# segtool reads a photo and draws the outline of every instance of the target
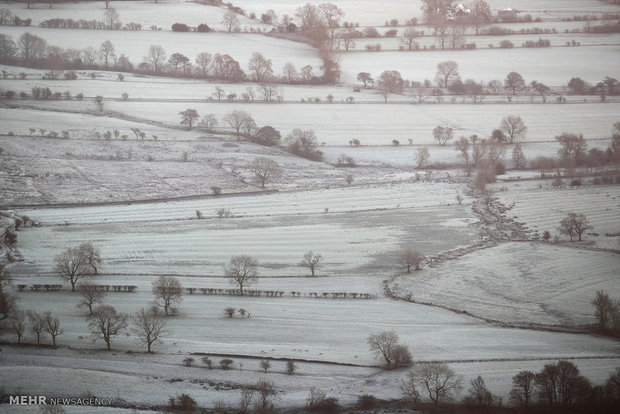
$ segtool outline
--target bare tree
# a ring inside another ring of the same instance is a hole
[[[231,10],[228,10],[224,15],[221,22],[226,28],[228,32],[237,31],[239,27],[239,21],[235,12]]]
[[[495,399],[492,393],[487,388],[483,378],[480,375],[470,381],[470,388],[468,389],[468,393],[465,397],[463,401],[465,405],[479,408],[483,408],[487,409],[493,405]]]
[[[254,121],[250,114],[244,111],[235,110],[230,113],[224,116],[224,121],[229,124],[231,128],[235,131],[238,137],[242,136],[241,135],[241,131],[244,127],[244,126],[250,122],[254,122]]]
[[[401,255],[401,261],[402,265],[407,269],[407,273],[411,273],[411,267],[415,266],[415,271],[420,270],[420,263],[422,263],[425,258],[425,256],[415,250],[407,249]]]
[[[44,315],[44,320],[45,322],[43,330],[48,333],[52,338],[52,346],[56,348],[56,337],[64,333],[64,330],[60,326],[60,319],[56,316],[53,315],[51,311],[46,311]]]
[[[296,127],[286,138],[290,151],[297,155],[298,155],[315,160],[320,160],[323,153],[317,150],[318,146],[317,138],[315,134],[314,130],[303,130]]]
[[[586,157],[587,143],[582,134],[563,133],[560,135],[555,137],[556,141],[558,141],[560,145],[558,152],[564,166],[568,168],[573,167]]]
[[[259,400],[256,402],[255,412],[259,414],[268,414],[274,411],[273,403],[273,399],[277,396],[277,392],[274,383],[265,379],[260,379],[254,388],[258,393]]]
[[[162,46],[158,45],[150,45],[149,47],[148,54],[146,58],[147,62],[151,63],[154,67],[155,72],[159,72],[163,64],[166,60],[166,54],[165,50]]]
[[[383,358],[385,361],[388,369],[392,368],[392,365],[394,361],[394,352],[397,345],[399,345],[399,338],[395,331],[384,331],[379,333],[370,335],[367,340],[370,350],[378,356]]]
[[[21,57],[26,61],[29,62],[41,60],[44,58],[47,47],[47,42],[43,39],[39,37],[28,32],[26,32],[19,37],[17,44]]]
[[[135,314],[132,320],[133,324],[132,330],[138,337],[141,342],[147,345],[147,352],[152,354],[152,345],[168,334],[167,323],[156,306],[150,310],[146,310],[142,308]]]
[[[187,125],[189,130],[191,130],[194,123],[199,117],[198,112],[194,109],[189,108],[185,110],[178,113],[181,117],[181,124],[183,125]]]
[[[200,127],[204,128],[208,131],[214,131],[218,124],[218,120],[214,114],[208,114],[203,117],[199,124]]]
[[[512,153],[512,159],[516,169],[523,169],[526,167],[527,161],[522,149],[521,145],[518,143],[514,146]]]
[[[456,374],[446,363],[434,362],[433,363],[417,364],[410,372],[412,380],[412,385],[425,391],[433,403],[436,408],[441,401],[452,397],[459,393],[462,387],[462,377]]]
[[[578,241],[582,241],[582,234],[587,230],[592,228],[587,219],[585,215],[580,213],[569,213],[566,217],[561,220],[559,229],[560,233],[564,234],[569,235],[571,242],[574,236],[578,236]]]
[[[357,75],[357,80],[362,82],[365,88],[373,86],[375,82],[370,73],[366,72],[359,72]]]
[[[8,326],[9,330],[13,332],[17,337],[17,343],[20,344],[22,338],[27,326],[26,323],[26,313],[22,311],[18,310],[11,314],[11,315],[8,319]]]
[[[173,310],[171,308],[173,304],[182,302],[182,285],[178,279],[172,276],[166,276],[162,275],[152,282],[152,291],[155,296],[155,305],[163,308],[166,316],[168,316]]]
[[[400,73],[397,71],[384,71],[379,77],[377,81],[377,89],[380,91],[384,98],[385,103],[387,103],[387,100],[390,93],[395,93],[397,94],[402,92],[404,83]]]
[[[448,87],[451,82],[460,79],[460,76],[458,70],[458,63],[454,61],[442,61],[437,66],[437,72],[435,77],[437,84],[441,87]]]
[[[307,251],[309,252],[305,253],[301,263],[300,264],[301,266],[309,268],[312,276],[315,276],[315,271],[319,264],[322,259],[322,255],[319,253],[314,253],[311,251]]]
[[[113,30],[117,28],[120,24],[120,19],[119,21],[120,16],[116,9],[112,8],[107,8],[106,6],[106,10],[104,12],[104,21],[106,21],[108,26],[108,30]]]
[[[527,410],[532,399],[535,375],[532,371],[523,370],[512,377],[512,382],[513,386],[510,392],[510,399],[515,406],[519,406]]]
[[[433,133],[435,140],[437,140],[440,145],[445,146],[447,142],[453,138],[454,132],[453,128],[449,127],[438,126],[434,128]]]
[[[114,61],[115,55],[115,49],[112,43],[108,40],[106,40],[100,45],[99,52],[100,57],[104,60],[105,67],[108,68],[110,60]]]
[[[605,332],[607,329],[609,324],[613,318],[614,312],[618,311],[612,300],[606,292],[602,290],[598,290],[596,294],[595,298],[592,299],[591,303],[595,308],[595,315],[597,322],[599,328],[601,332]]]
[[[492,21],[493,16],[490,8],[487,2],[483,0],[477,0],[471,8],[471,23],[474,27],[477,36],[479,33],[479,28],[484,26],[488,24]]]
[[[523,121],[520,116],[510,115],[503,118],[501,122],[500,127],[501,131],[505,132],[507,136],[510,143],[514,143],[515,140],[524,137],[527,131],[527,127]]]
[[[88,325],[92,333],[101,337],[106,342],[107,350],[111,350],[111,340],[120,333],[127,328],[127,323],[128,315],[122,313],[118,313],[114,307],[108,305],[104,305],[96,308],[92,315],[88,319]]]
[[[526,89],[526,85],[524,79],[519,73],[515,72],[510,72],[507,76],[504,81],[504,88],[512,91],[512,95],[516,95],[516,93],[522,91]]]
[[[253,160],[249,166],[250,172],[251,170],[255,177],[259,181],[261,188],[265,188],[265,184],[269,181],[282,175],[282,171],[279,165],[276,161],[265,157],[258,157]]]
[[[249,70],[254,73],[254,80],[259,83],[264,82],[270,81],[273,77],[272,60],[266,58],[260,53],[254,52],[250,58],[249,63]]]
[[[460,152],[462,157],[464,158],[466,162],[466,166],[469,166],[469,154],[470,142],[466,137],[462,136],[455,143],[455,149]]]
[[[544,84],[536,81],[532,81],[531,84],[532,89],[542,97],[543,103],[546,103],[546,96],[550,94],[551,92],[551,88]]]
[[[30,325],[31,329],[35,335],[37,340],[37,345],[40,345],[40,339],[41,335],[44,331],[45,325],[46,323],[45,318],[45,314],[41,312],[27,311],[26,315],[27,315]]]
[[[69,248],[54,259],[55,263],[55,272],[59,274],[62,279],[70,282],[72,287],[72,291],[75,291],[75,286],[79,279],[91,276],[92,267],[81,249],[79,247],[75,248]]]
[[[318,7],[310,3],[306,3],[306,4],[296,10],[296,15],[301,23],[300,25],[301,31],[307,33],[311,33],[315,28],[317,26],[321,24],[321,20],[319,12]]]
[[[258,260],[252,256],[246,255],[239,255],[231,257],[229,264],[224,266],[225,275],[229,278],[230,283],[238,286],[240,290],[240,295],[244,295],[243,289],[244,287],[256,282],[258,279],[258,273],[257,269],[258,265]]]
[[[94,275],[97,275],[99,270],[102,266],[103,260],[101,257],[101,253],[99,249],[93,246],[91,242],[85,242],[78,246],[81,252],[88,264],[91,268]]]
[[[200,75],[204,77],[207,77],[213,61],[213,58],[211,54],[207,52],[200,52],[195,59],[196,66]]]
[[[266,374],[271,367],[271,365],[270,361],[266,360],[262,360],[260,363],[261,370],[262,368]]]
[[[284,77],[288,83],[294,83],[298,78],[298,73],[293,63],[289,62],[287,62],[283,67],[282,71],[284,76]]]
[[[82,297],[82,301],[78,305],[78,307],[87,307],[89,311],[89,315],[93,315],[93,305],[102,303],[105,296],[105,292],[98,285],[90,283],[83,283],[78,286],[78,291]]]
[[[417,148],[415,157],[416,157],[417,168],[422,168],[426,162],[427,162],[430,157],[430,153],[429,149],[425,146],[424,146]]]
[[[400,39],[400,43],[410,51],[418,47],[417,42],[414,40],[421,34],[412,27],[409,27],[404,30],[402,37]]]

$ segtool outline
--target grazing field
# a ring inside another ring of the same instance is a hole
[[[456,61],[459,65],[459,72],[463,79],[471,78],[478,82],[483,81],[488,82],[495,79],[503,80],[509,72],[515,71],[521,74],[528,83],[534,80],[553,86],[563,86],[573,77],[580,77],[589,82],[599,82],[607,76],[618,77],[618,67],[620,67],[620,46],[595,46],[540,48],[521,48],[516,54],[514,49],[448,50],[440,50],[424,52],[405,52],[397,51],[375,52],[360,51],[339,54],[342,71],[342,81],[353,83],[360,71],[368,72],[377,76],[385,70],[398,70],[403,78],[419,81],[426,79],[434,80],[437,63],[448,60]],[[568,60],[571,65],[565,65]],[[598,62],[594,66],[591,62]]]
[[[590,186],[580,187],[544,188],[512,188],[508,191],[503,191],[496,193],[499,201],[510,208],[506,214],[513,217],[516,221],[524,223],[532,232],[537,232],[540,236],[546,230],[559,235],[561,240],[568,240],[568,236],[559,234],[558,230],[560,221],[570,212],[585,214],[593,228],[585,233],[583,238],[586,245],[593,244],[602,248],[620,250],[620,189],[614,185]],[[567,180],[564,184],[569,184]]]
[[[592,251],[565,246],[536,243],[506,243],[495,247],[471,253],[459,259],[446,262],[434,267],[395,279],[392,286],[398,295],[423,303],[434,303],[453,309],[463,310],[472,314],[516,325],[557,325],[570,327],[595,323],[590,301],[598,290],[604,290],[615,296],[620,295],[620,256],[616,253]]]

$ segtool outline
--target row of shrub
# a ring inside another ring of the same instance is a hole
[[[32,291],[59,291],[63,289],[63,285],[59,284],[33,284],[29,286],[25,284],[18,284],[17,289],[21,292],[25,291],[27,287]],[[125,292],[132,293],[137,290],[137,286],[129,285],[96,285],[98,290],[106,292]]]
[[[120,30],[139,31],[143,29],[141,23],[131,22],[123,26],[121,22],[116,21],[111,24],[97,20],[86,20],[82,19],[78,20],[59,18],[54,18],[43,21],[38,25],[45,28],[81,29],[108,30]]]
[[[376,295],[367,293],[347,292],[310,292],[306,293],[297,291],[290,291],[290,296],[295,297],[324,298],[344,298],[375,299]],[[185,293],[192,294],[200,292],[204,295],[216,295],[241,296],[241,291],[237,289],[207,288],[184,287]],[[286,295],[286,291],[272,290],[265,290],[247,289],[243,291],[243,295],[256,297],[260,296],[275,297],[282,297]]]

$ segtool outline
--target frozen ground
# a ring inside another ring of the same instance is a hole
[[[392,285],[399,296],[421,302],[438,304],[453,309],[464,310],[472,314],[519,325],[551,325],[574,326],[595,323],[590,301],[598,290],[605,290],[615,297],[620,295],[620,254],[586,250],[564,246],[539,243],[506,243],[495,247],[471,253],[457,260],[448,261],[437,266],[397,278]]]
[[[559,222],[571,212],[585,214],[593,228],[585,233],[581,244],[616,250],[620,250],[620,187],[616,185],[587,185],[582,187],[540,188],[527,184],[512,183],[506,191],[500,191],[495,193],[499,201],[510,208],[505,214],[524,224],[533,232],[537,232],[541,237],[545,230],[549,231],[554,235],[559,235],[561,240],[568,241],[568,236],[559,234]],[[563,184],[568,185],[568,180]],[[497,186],[505,186],[504,183]]]

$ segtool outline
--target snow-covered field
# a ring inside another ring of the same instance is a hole
[[[583,235],[584,244],[593,244],[599,247],[616,250],[620,250],[620,188],[616,185],[589,185],[581,187],[546,188],[531,187],[531,185],[517,186],[513,185],[508,191],[501,191],[496,193],[500,202],[512,208],[505,213],[516,221],[523,223],[532,231],[542,235],[545,230],[549,231],[554,235],[559,235],[561,240],[568,240],[568,236],[559,234],[559,222],[571,212],[586,214],[589,223],[594,227]],[[570,184],[568,180],[564,180],[566,185]]]
[[[611,253],[540,243],[506,243],[499,246],[471,253],[457,260],[448,261],[437,266],[397,278],[392,286],[400,297],[409,297],[414,301],[439,304],[452,309],[464,310],[472,314],[519,325],[556,325],[571,326],[595,323],[590,301],[598,290],[605,290],[615,297],[620,296],[620,254]]]
[[[357,52],[340,53],[339,58],[342,68],[342,81],[351,83],[355,82],[358,72],[368,72],[377,76],[385,70],[398,70],[403,78],[418,81],[426,79],[433,80],[437,64],[451,59],[459,64],[459,73],[463,79],[470,78],[479,81],[503,80],[509,72],[515,71],[521,74],[527,83],[535,80],[549,85],[558,86],[564,85],[573,77],[580,77],[586,81],[596,83],[608,76],[617,78],[620,74],[618,68],[620,64],[620,46],[583,46],[577,47],[503,49],[458,50],[454,51],[442,50],[423,52],[402,52],[398,51],[372,52],[361,51]],[[570,66],[564,63],[571,62]]]

